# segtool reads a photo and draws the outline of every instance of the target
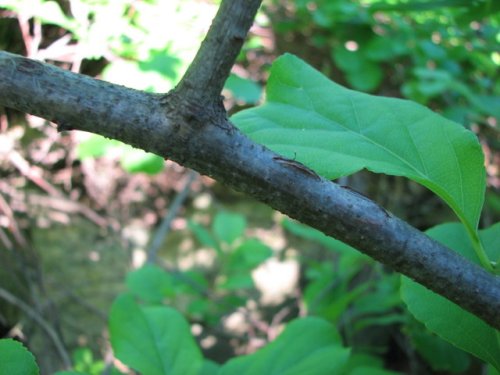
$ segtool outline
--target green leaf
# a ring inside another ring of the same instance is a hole
[[[414,75],[420,79],[416,85],[417,90],[422,94],[427,97],[433,97],[441,94],[445,91],[448,90],[453,79],[451,75],[447,71],[441,70],[435,70],[420,68],[416,68],[414,71]]]
[[[374,12],[377,11],[418,11],[437,10],[448,7],[470,7],[474,2],[470,0],[434,0],[430,1],[426,0],[411,0],[406,2],[401,1],[397,1],[393,3],[389,3],[388,1],[380,1],[374,4],[370,7],[370,11]]]
[[[467,95],[467,97],[469,100],[478,110],[487,115],[490,115],[497,118],[500,118],[500,96],[478,95],[471,94]]]
[[[0,339],[0,374],[25,375],[39,375],[39,370],[34,357],[32,353],[27,350],[21,343],[12,339]]]
[[[159,267],[154,265],[146,265],[141,268],[127,274],[126,283],[129,290],[136,296],[147,302],[154,304],[158,304],[162,302],[164,298],[174,295],[173,282],[169,274]]]
[[[470,233],[475,234],[484,198],[485,180],[484,158],[479,142],[473,133],[420,105],[400,99],[377,97],[347,89],[334,83],[300,59],[287,53],[274,62],[267,88],[267,102],[262,106],[237,113],[232,119],[252,139],[267,146],[281,155],[298,160],[330,180],[354,173],[364,168],[374,172],[407,177],[427,187],[442,198],[468,227]]]
[[[59,5],[56,1],[46,1],[40,5],[36,11],[36,16],[40,18],[43,23],[57,25],[68,30],[72,31],[75,27],[75,22],[65,16]]]
[[[170,80],[166,78],[166,75],[161,72],[150,70],[144,70],[144,65],[142,65],[138,62],[119,59],[111,63],[103,70],[102,77],[106,80],[115,83],[125,85],[128,87],[151,92],[166,92],[173,88],[175,84]]]
[[[190,332],[190,327],[184,318],[175,310],[161,306],[139,306],[130,294],[122,294],[115,301],[111,309],[109,327],[112,347],[117,358],[127,365],[144,374],[151,375],[197,375],[202,367],[202,356]]]
[[[143,61],[139,61],[138,66],[141,71],[148,72],[155,72],[160,74],[168,80],[173,85],[178,82],[180,73],[179,71],[182,64],[181,60],[170,50],[170,46],[168,46],[164,49],[158,50],[149,50],[150,54],[149,59]]]
[[[192,317],[198,317],[210,313],[212,307],[210,304],[212,303],[207,299],[198,298],[193,300],[188,304],[186,312]]]
[[[59,5],[56,1],[32,0],[31,1],[19,0],[0,0],[0,7],[13,10],[27,19],[34,17],[39,18],[44,24],[54,24],[71,31],[76,26],[74,20],[71,19],[65,16]]]
[[[490,366],[487,366],[487,370],[486,374],[489,375],[500,375],[500,370],[496,370],[492,365],[488,365]]]
[[[235,99],[243,101],[249,104],[255,104],[259,101],[262,94],[262,89],[259,84],[251,80],[243,78],[233,74],[231,74],[228,78],[225,84],[225,88],[231,92]]]
[[[236,248],[231,254],[228,263],[228,267],[232,270],[244,270],[249,271],[256,267],[267,259],[272,256],[273,252],[268,246],[256,239],[248,239]]]
[[[128,148],[130,149],[125,150],[120,160],[121,166],[129,173],[145,173],[151,175],[157,174],[163,170],[164,166],[164,160],[160,156],[149,153],[142,150],[133,148]]]
[[[77,146],[77,156],[79,159],[94,158],[99,157],[104,155],[112,149],[117,147],[121,147],[122,143],[118,141],[107,139],[104,137],[99,135],[93,134],[87,139],[81,142]]]
[[[94,360],[92,352],[89,348],[83,347],[77,349],[72,353],[74,373],[94,375],[100,375],[105,370],[106,366],[103,360]]]
[[[408,49],[405,44],[405,40],[399,35],[390,35],[389,37],[385,36],[384,37],[374,35],[368,43],[365,49],[365,56],[373,61],[388,61],[400,55],[407,53]]]
[[[229,275],[226,279],[224,279],[218,287],[222,290],[233,290],[235,291],[254,287],[254,283],[252,278],[250,274],[246,273],[241,274],[233,274]]]
[[[383,78],[382,70],[377,63],[373,63],[369,61],[364,61],[363,68],[359,71],[353,72],[351,71],[346,73],[346,77],[349,83],[354,89],[364,91],[370,92],[375,90],[380,84]]]
[[[379,369],[367,366],[361,366],[356,368],[349,373],[349,375],[363,375],[367,374],[374,375],[397,375],[401,373],[399,373],[382,369]]]
[[[235,290],[255,287],[250,272],[273,254],[271,249],[257,239],[250,239],[243,242],[230,253],[228,254],[224,254],[224,258],[227,258],[223,271],[225,276],[219,286],[219,288],[227,290]]]
[[[220,365],[215,362],[208,360],[204,360],[203,362],[203,366],[199,374],[197,375],[213,375],[217,374],[220,368]]]
[[[418,46],[424,53],[427,57],[431,59],[438,60],[438,61],[444,59],[446,56],[446,50],[442,47],[435,43],[429,40],[421,40],[418,44]]]
[[[292,321],[277,339],[254,354],[235,358],[224,364],[217,375],[263,375],[301,375],[305,374],[324,375],[339,373],[344,366],[349,356],[349,349],[342,347],[340,336],[332,324],[318,318],[311,317]]]
[[[365,54],[364,50],[350,51],[342,47],[343,48],[338,48],[333,51],[333,57],[337,65],[345,72],[347,80],[352,87],[358,90],[369,91],[376,89],[381,82],[383,77],[383,73],[378,63],[368,60]]]
[[[432,335],[426,330],[424,329],[417,332],[413,332],[411,333],[413,344],[418,353],[426,360],[434,371],[445,371],[455,373],[463,373],[470,367],[470,356],[465,352],[434,335]]]
[[[354,248],[340,241],[326,235],[318,230],[290,219],[285,218],[282,223],[284,229],[297,236],[305,239],[317,242],[328,249],[343,255],[347,255],[364,259],[369,262],[372,259],[365,255]]]
[[[218,243],[212,234],[212,233],[199,224],[189,219],[188,224],[189,229],[193,232],[196,238],[202,245],[215,249],[219,255],[221,252],[220,247]]]
[[[369,367],[373,369],[383,369],[383,360],[379,357],[369,354],[361,352],[353,352],[350,356],[345,367],[345,374],[350,374],[355,369],[359,367]]]
[[[358,51],[350,51],[344,47],[340,47],[342,48],[337,48],[332,51],[332,56],[335,62],[339,68],[346,72],[354,72],[361,71],[364,65],[364,57],[362,53]]]
[[[497,268],[497,272],[500,272],[500,264],[497,263],[500,262],[500,222],[499,222],[484,230],[481,233],[481,241],[485,249],[486,254],[493,262],[497,262],[496,266]]]
[[[402,297],[410,312],[431,331],[461,349],[470,353],[500,369],[500,343],[498,339],[499,332],[492,328],[480,319],[446,299],[407,278],[402,276]],[[478,264],[479,262],[465,231],[463,226],[457,223],[448,223],[430,229],[427,234],[436,240],[455,250],[468,259]],[[498,247],[491,249],[490,247],[500,236],[500,223],[478,233],[483,242],[487,254],[498,253]]]
[[[130,173],[138,173],[142,172],[152,175],[156,174],[162,171],[164,166],[164,160],[159,156],[136,149],[119,141],[107,139],[98,135],[92,135],[91,137],[81,142],[77,148],[77,154],[79,159],[94,158],[113,152],[120,155],[120,162],[124,170]]]
[[[212,228],[219,240],[228,244],[232,244],[235,240],[242,236],[246,227],[246,220],[242,215],[229,213],[230,212],[218,212],[215,217]]]
[[[394,372],[383,369],[383,361],[378,357],[363,353],[353,353],[349,358],[347,365],[343,374],[348,375],[366,375],[364,374],[373,375],[398,375],[399,373]]]

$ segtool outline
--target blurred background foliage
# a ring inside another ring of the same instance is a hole
[[[58,134],[54,126],[38,118],[0,107],[0,288],[26,303],[55,330],[72,356],[75,367],[96,375],[114,366],[124,373],[128,371],[113,360],[106,338],[106,317],[112,299],[126,286],[133,292],[147,290],[152,301],[164,301],[180,310],[192,324],[192,329],[206,356],[220,363],[233,355],[251,353],[276,336],[282,324],[297,316],[318,315],[336,323],[347,345],[353,347],[357,364],[412,374],[478,374],[480,362],[429,333],[404,310],[399,293],[399,277],[347,246],[288,219],[265,206],[164,159],[102,137],[76,132]],[[271,61],[286,51],[296,54],[339,83],[356,90],[417,101],[472,130],[479,138],[485,154],[488,189],[481,227],[500,221],[500,80],[500,2],[492,0],[317,0],[265,0],[223,91],[229,113],[261,103]],[[218,7],[220,1],[198,0],[0,0],[0,49],[56,64],[60,67],[149,92],[166,92],[174,87],[190,63]],[[422,230],[455,217],[438,199],[422,187],[397,177],[376,176],[363,172],[338,181],[366,194]],[[1,303],[0,314],[0,335],[22,338],[36,354],[44,374],[60,368],[59,356],[45,333],[16,303]]]

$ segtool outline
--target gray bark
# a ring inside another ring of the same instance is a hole
[[[330,181],[324,179],[295,163],[287,160],[249,139],[228,121],[220,97],[220,91],[261,1],[254,0],[228,0],[223,2],[214,22],[193,64],[177,88],[167,95],[151,94],[112,84],[62,70],[53,66],[0,51],[0,105],[43,117],[58,124],[60,130],[78,129],[121,141],[172,160],[212,177],[236,190],[244,192],[288,215],[354,247],[393,269],[406,275],[479,317],[496,329],[500,329],[500,278],[485,271],[386,211],[377,204]]]

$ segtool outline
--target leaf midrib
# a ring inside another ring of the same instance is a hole
[[[428,174],[422,172],[397,154],[391,150],[385,147],[381,144],[370,138],[347,127],[343,123],[338,122],[339,126],[346,132],[349,132],[355,135],[380,148],[385,151],[396,159],[401,161],[405,165],[419,176],[435,182],[434,179],[431,179]],[[304,111],[307,111],[307,109],[301,108],[296,106],[292,104],[280,102],[267,102],[270,104],[275,103],[280,105],[289,106],[295,108],[299,108]],[[329,122],[333,121],[318,111],[314,110],[314,113],[325,119]],[[281,129],[290,130],[281,126],[275,121],[271,120],[277,127]],[[323,148],[323,150],[327,151],[331,151],[331,150]]]
[[[397,154],[383,145],[364,135],[360,131],[356,132],[338,121],[339,126],[343,128],[345,132],[350,132],[378,147],[385,151],[396,159],[399,160],[410,169],[422,178],[426,178],[436,184],[438,183],[429,176],[424,163],[422,163],[425,170],[425,174]],[[273,101],[267,103],[276,103],[284,105],[288,105],[306,111],[312,111],[331,124],[332,120],[316,109],[314,101],[309,92],[308,88],[301,84],[294,86],[289,83],[282,80],[281,77],[275,77],[280,84],[294,89],[301,89],[306,95],[313,110],[297,106],[285,102]],[[357,116],[357,111],[350,95],[348,95],[349,102],[353,111],[358,129],[360,129],[361,124]],[[422,161],[418,147],[415,147],[415,149],[421,161]],[[412,140],[412,144],[415,146],[413,139],[410,134],[410,139]],[[461,194],[463,198],[463,192],[461,187]],[[462,197],[461,202],[463,204],[463,199]],[[422,121],[424,117],[419,120]],[[463,207],[462,204],[459,206]]]
[[[447,191],[440,188],[439,180],[437,181],[429,175],[424,163],[422,161],[425,171],[423,172],[390,149],[359,132],[354,131],[340,122],[335,121],[345,132],[349,132],[378,147],[385,151],[396,159],[401,161],[403,165],[407,166],[410,170],[414,171],[416,175],[415,179],[419,178],[431,182],[432,186],[427,185],[431,190],[436,192],[439,191],[444,200],[450,204],[453,209],[453,202],[455,199]],[[270,104],[277,104],[281,106],[289,106],[305,112],[310,111],[331,123],[333,121],[315,109],[313,104],[313,110],[296,106],[292,104],[288,103],[273,101],[275,102],[267,102]],[[463,178],[461,169],[458,168],[460,179],[460,202],[457,202],[460,209],[462,212],[464,209],[464,203]],[[410,133],[409,136],[420,160],[422,160],[421,155]],[[276,121],[267,119],[277,125],[278,129],[292,130],[282,126]],[[358,114],[352,103],[352,99],[349,97],[350,102],[353,108],[353,113]],[[456,211],[456,213],[459,217],[463,217],[462,213]],[[455,148],[451,147],[453,149],[455,160],[456,160]],[[358,128],[360,124],[356,116],[356,120]],[[332,151],[328,149],[321,148],[325,151]],[[426,117],[419,119],[419,121],[423,121]],[[448,137],[446,142],[450,144]],[[295,86],[286,85],[293,88]],[[421,182],[425,187],[425,183]]]

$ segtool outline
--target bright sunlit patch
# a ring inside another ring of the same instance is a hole
[[[134,249],[132,253],[132,265],[134,269],[140,268],[140,267],[144,265],[147,259],[147,255],[145,251],[142,249]]]
[[[493,62],[497,65],[500,65],[500,53],[498,52],[494,52],[491,54],[491,58]]]
[[[199,336],[203,331],[203,326],[199,324],[195,324],[191,325],[191,333],[195,336]]]
[[[243,335],[250,329],[248,322],[243,311],[235,311],[224,319],[223,324],[225,329],[232,333],[232,334]]]
[[[215,336],[211,335],[200,340],[200,346],[205,349],[208,349],[214,346],[217,342],[217,340]]]
[[[470,28],[473,30],[477,30],[476,31],[480,29],[481,28],[481,24],[480,23],[476,21],[472,21],[470,24]]]
[[[100,255],[97,251],[93,250],[88,253],[88,257],[90,261],[96,262],[100,260]]]
[[[276,305],[282,302],[286,296],[290,294],[296,289],[299,277],[299,265],[297,261],[292,259],[283,261],[281,262],[276,259],[271,258],[253,271],[252,276],[257,289],[261,292],[261,303],[265,305]]]
[[[317,4],[313,2],[309,2],[308,4],[307,2],[307,8],[309,11],[313,11],[317,10]]]
[[[193,205],[196,209],[203,210],[207,209],[212,203],[213,200],[211,195],[207,193],[203,193],[196,196],[193,202]]]
[[[437,44],[441,43],[442,39],[442,37],[440,33],[439,32],[435,32],[433,33],[431,38],[434,43]]]
[[[358,50],[359,48],[358,42],[350,40],[352,41],[347,41],[344,46],[345,46],[346,49],[353,52]]]

